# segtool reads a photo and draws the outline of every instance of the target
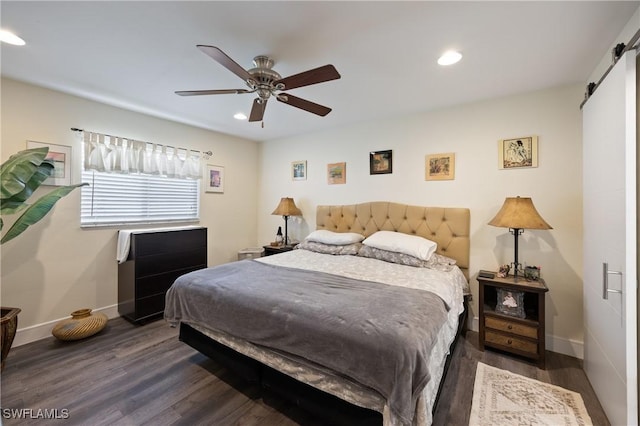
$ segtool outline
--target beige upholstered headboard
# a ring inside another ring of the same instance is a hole
[[[455,259],[468,280],[470,241],[470,211],[466,208],[448,208],[413,206],[390,202],[370,202],[351,205],[325,206],[318,206],[316,213],[316,228],[329,230],[335,232],[355,232],[368,236],[379,230],[394,231],[424,237],[437,243],[437,253]]]

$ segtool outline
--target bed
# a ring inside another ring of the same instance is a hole
[[[468,291],[469,233],[469,209],[423,207],[387,202],[372,202],[339,206],[317,206],[315,236],[322,237],[317,241],[304,241],[299,249],[259,259],[239,261],[187,274],[176,281],[167,294],[165,319],[173,325],[180,325],[180,339],[205,354],[223,362],[247,378],[285,395],[293,396],[305,408],[325,400],[332,404],[335,400],[381,415],[383,425],[429,425],[450,354],[466,318],[465,295]],[[422,257],[428,267],[407,266],[407,261]],[[354,235],[366,238],[363,242],[351,240]],[[432,255],[421,252],[426,247],[436,253]]]

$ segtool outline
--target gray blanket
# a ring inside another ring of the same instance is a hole
[[[347,278],[325,273],[274,266],[251,260],[243,260],[189,273],[177,279],[166,295],[165,319],[173,324],[183,321],[202,325],[246,340],[254,344],[297,356],[331,369],[377,391],[387,400],[390,409],[404,424],[411,424],[418,396],[428,381],[428,358],[437,334],[446,320],[447,310],[442,299],[430,292]]]

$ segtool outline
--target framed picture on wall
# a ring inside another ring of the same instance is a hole
[[[332,163],[327,165],[327,174],[328,184],[346,184],[346,162],[341,162],[339,163]]]
[[[370,175],[379,174],[388,174],[392,173],[392,150],[386,150],[382,151],[370,152]]]
[[[296,181],[305,180],[307,179],[307,162],[305,161],[296,161],[292,162],[292,180]]]
[[[498,144],[499,154],[499,169],[527,168],[534,167],[538,167],[538,140],[537,136],[527,136],[517,138],[500,140]]]
[[[36,148],[49,147],[49,152],[45,158],[53,161],[54,167],[52,175],[43,182],[43,185],[62,186],[71,185],[71,146],[62,145],[32,141],[27,141],[27,149]]]
[[[224,175],[224,166],[208,165],[206,166],[205,185],[205,192],[216,193],[223,193],[225,180]]]
[[[425,165],[425,180],[453,180],[455,177],[455,153],[444,153],[442,154],[432,154],[426,156]]]

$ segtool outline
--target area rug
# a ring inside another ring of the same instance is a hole
[[[583,400],[579,393],[573,392],[558,386],[545,383],[480,363],[478,363],[475,380],[471,413],[469,426],[517,426],[527,425],[534,426],[583,426],[592,425],[592,421],[587,412]]]

